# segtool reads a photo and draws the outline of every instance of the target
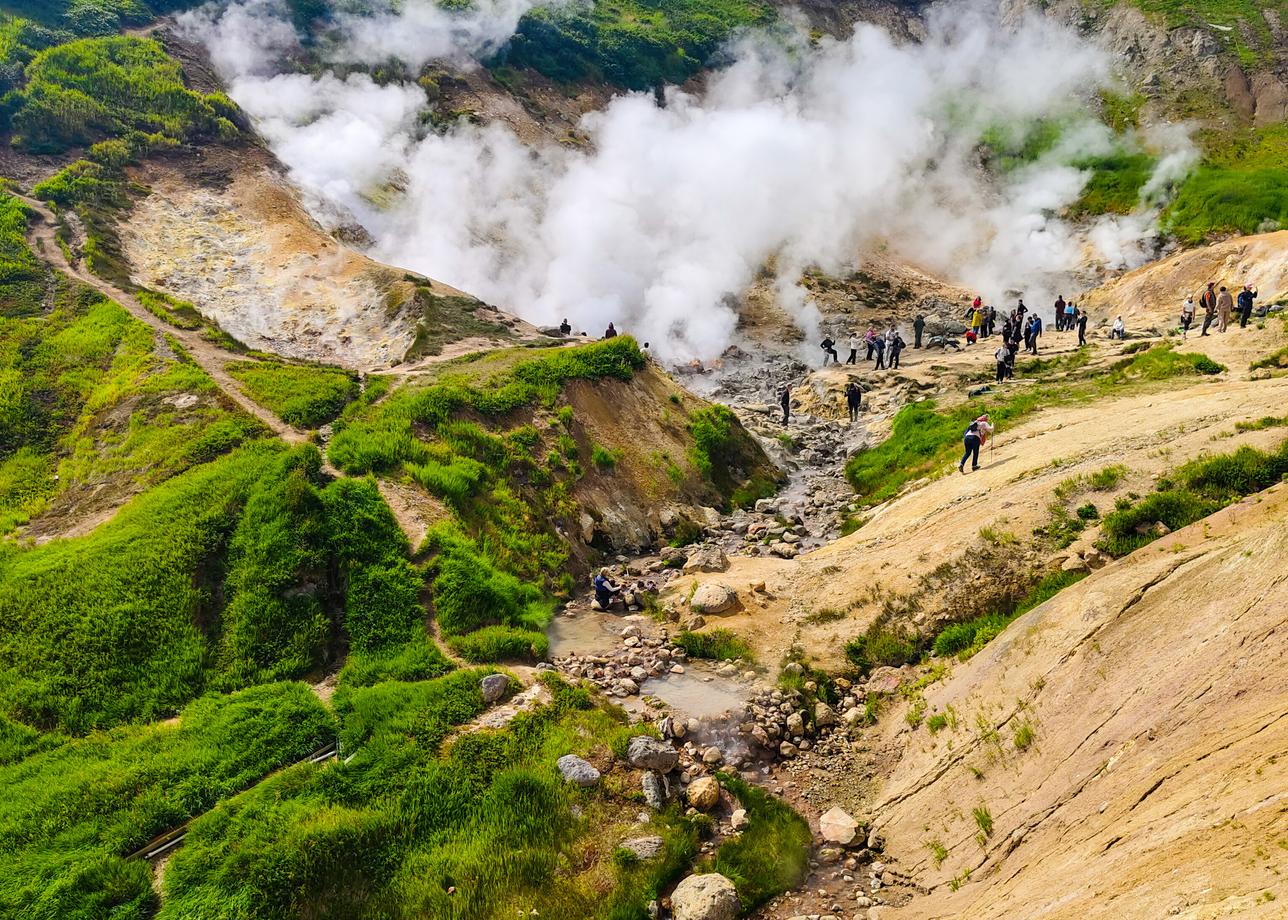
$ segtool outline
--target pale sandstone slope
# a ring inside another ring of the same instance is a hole
[[[1233,297],[1244,284],[1252,283],[1259,292],[1259,304],[1271,303],[1288,295],[1288,230],[1236,238],[1209,246],[1183,251],[1148,264],[1094,290],[1081,301],[1095,322],[1110,322],[1120,313],[1129,329],[1153,328],[1176,328],[1181,307],[1187,294],[1195,297],[1195,303],[1209,280],[1228,287]]]
[[[927,690],[928,713],[953,711],[957,726],[932,735],[925,726],[912,731],[896,716],[886,721],[887,734],[900,734],[907,748],[872,805],[875,822],[898,869],[932,891],[901,909],[882,910],[881,918],[1007,918],[1284,917],[1282,881],[1288,857],[1288,572],[1288,486],[1278,486],[1182,530],[1092,575],[1020,619],[946,681]],[[973,810],[984,806],[993,818],[992,834],[981,844]],[[1028,722],[1036,738],[1027,750],[1016,750],[1015,730]],[[937,840],[949,854],[937,868],[928,845]],[[949,880],[971,876],[955,893]]]

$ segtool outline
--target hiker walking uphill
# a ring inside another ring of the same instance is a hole
[[[924,329],[926,325],[926,321],[923,314],[918,314],[913,321],[914,341],[914,348],[918,349],[922,348],[922,338]]]
[[[824,352],[824,356],[823,367],[827,366],[828,357],[830,356],[834,364],[840,364],[838,353],[835,348],[835,343],[829,335],[819,344]]]
[[[1223,333],[1227,330],[1234,304],[1233,299],[1226,287],[1222,286],[1217,301],[1217,306],[1219,318],[1218,331]]]
[[[1204,311],[1204,318],[1201,331],[1201,338],[1209,335],[1208,330],[1215,319],[1217,307],[1217,295],[1214,289],[1216,282],[1208,282],[1207,286],[1200,299],[1200,304]]]
[[[988,414],[984,414],[970,423],[965,431],[963,440],[964,446],[964,452],[959,465],[959,472],[965,473],[965,464],[968,458],[972,461],[972,471],[977,471],[979,467],[979,450],[986,442],[989,435],[993,432],[994,428],[989,422]]]
[[[1245,284],[1244,288],[1240,291],[1237,301],[1240,328],[1246,328],[1248,322],[1252,314],[1254,301],[1258,295],[1258,291],[1254,291],[1251,284]]]
[[[861,390],[855,381],[850,381],[845,388],[845,393],[850,422],[856,422],[861,405]]]

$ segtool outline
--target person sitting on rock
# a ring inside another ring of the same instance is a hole
[[[621,595],[622,587],[614,583],[610,578],[609,569],[605,567],[601,569],[598,575],[594,578],[593,583],[596,603],[600,609],[605,611],[609,610],[614,601],[622,602]]]
[[[572,328],[567,318],[564,318],[559,327],[561,335],[566,336],[570,335],[572,331]]]

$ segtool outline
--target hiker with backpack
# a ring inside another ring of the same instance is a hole
[[[899,368],[900,364],[900,354],[907,344],[896,330],[890,345],[890,358],[889,367],[893,369]]]
[[[979,467],[979,449],[986,443],[988,435],[993,432],[994,428],[990,423],[987,414],[983,414],[969,424],[964,433],[963,441],[964,445],[964,453],[959,465],[959,472],[965,473],[964,467],[968,458],[972,460],[972,471],[977,471]]]
[[[1208,330],[1216,318],[1217,304],[1217,295],[1214,289],[1216,283],[1209,281],[1200,299],[1200,303],[1205,313],[1200,337],[1205,337],[1209,334]]]
[[[828,357],[830,356],[834,364],[840,364],[838,353],[835,348],[835,342],[828,336],[819,344],[824,352],[824,358],[823,367],[827,366]]]

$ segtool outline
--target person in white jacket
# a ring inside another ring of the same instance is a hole
[[[848,339],[849,355],[846,362],[849,365],[855,365],[857,360],[857,352],[863,340],[856,333],[851,332]]]
[[[1009,350],[1004,343],[995,351],[995,359],[997,364],[996,379],[999,384],[1006,378],[1008,369]]]

